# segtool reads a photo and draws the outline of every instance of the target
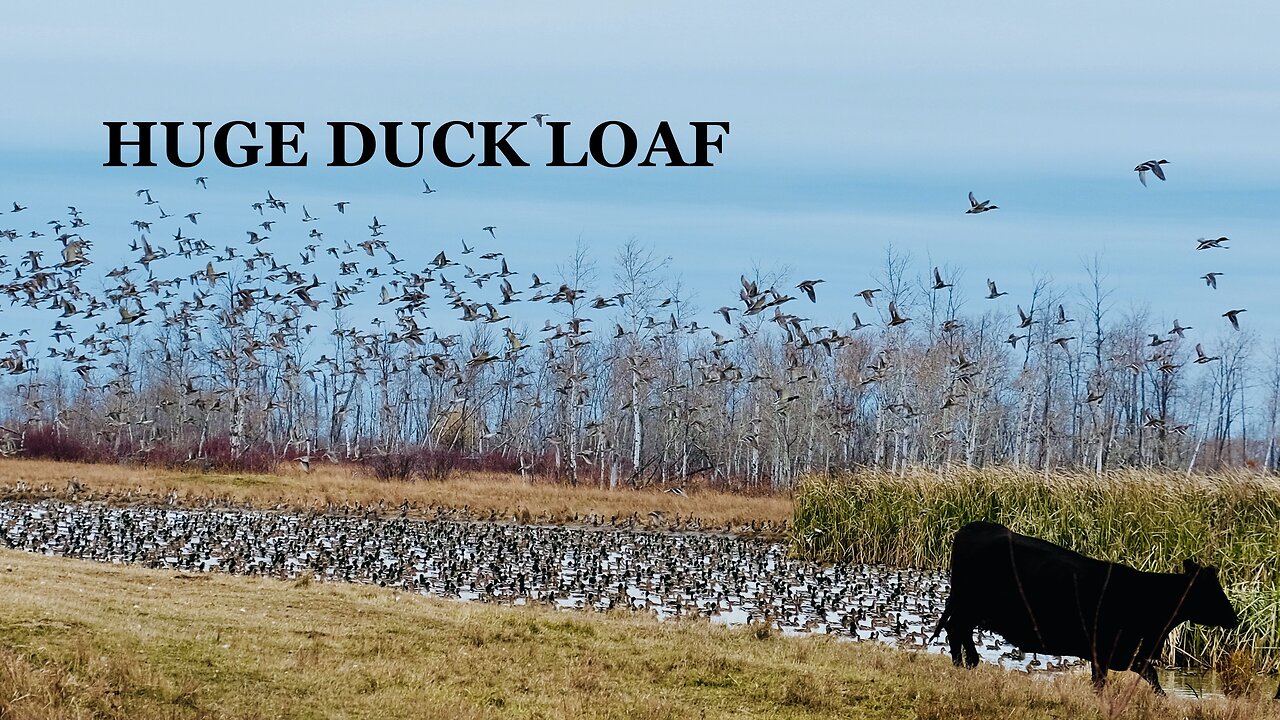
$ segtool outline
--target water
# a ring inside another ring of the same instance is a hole
[[[790,558],[783,544],[710,533],[684,533],[377,517],[362,515],[306,514],[227,508],[114,507],[98,503],[47,502],[0,502],[0,535],[11,549],[188,572],[218,571],[288,579],[309,573],[320,579],[371,584],[466,601],[511,604],[544,603],[568,610],[606,610],[620,607],[649,612],[661,619],[696,615],[729,626],[768,621],[786,635],[823,634],[938,653],[948,652],[943,640],[927,640],[944,604],[949,582],[945,573],[874,565],[825,566]],[[984,660],[1037,674],[1083,666],[1077,658],[1023,655],[996,634],[978,632],[975,641]],[[1161,679],[1170,693],[1210,695],[1218,690],[1206,676],[1166,671]]]
[[[1159,678],[1162,685],[1169,695],[1192,697],[1199,697],[1222,696],[1221,686],[1215,673],[1209,672],[1190,672],[1182,669],[1172,668],[1167,668],[1159,671]]]

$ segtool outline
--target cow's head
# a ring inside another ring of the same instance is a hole
[[[1193,560],[1184,560],[1184,569],[1189,578],[1189,585],[1184,604],[1184,616],[1190,621],[1197,624],[1227,628],[1235,628],[1239,623],[1239,617],[1226,595],[1220,582],[1217,568],[1209,566],[1201,566]]]

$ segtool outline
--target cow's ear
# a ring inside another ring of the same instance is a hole
[[[1200,566],[1192,559],[1187,559],[1183,561],[1184,571],[1188,574],[1194,574],[1200,570]]]

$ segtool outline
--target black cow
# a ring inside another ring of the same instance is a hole
[[[975,627],[996,632],[1025,652],[1077,656],[1091,661],[1094,686],[1103,687],[1108,669],[1137,671],[1158,693],[1163,694],[1152,663],[1161,655],[1170,630],[1185,621],[1233,629],[1240,622],[1218,579],[1217,569],[1184,561],[1185,573],[1151,573],[1088,557],[1046,541],[1022,535],[995,523],[973,522],[960,529],[953,542],[950,596],[932,637],[946,629],[953,662],[971,667],[980,661],[972,636]]]

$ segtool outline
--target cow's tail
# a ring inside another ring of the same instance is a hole
[[[928,641],[931,643],[936,640],[939,636],[945,625],[952,618],[952,611],[951,604],[949,601],[944,608],[944,610],[937,623]]]

